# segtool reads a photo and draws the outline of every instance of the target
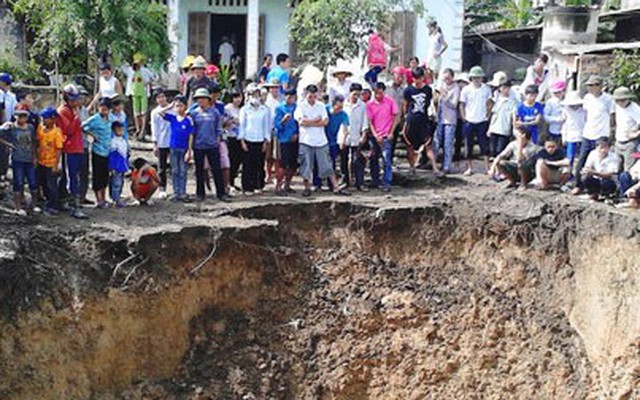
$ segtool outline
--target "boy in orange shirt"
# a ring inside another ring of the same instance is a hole
[[[55,109],[51,107],[47,107],[40,112],[40,116],[42,120],[37,129],[36,135],[37,145],[37,165],[36,172],[39,186],[43,189],[46,199],[44,210],[44,215],[56,215],[60,207],[57,184],[57,176],[59,173],[60,158],[64,142],[62,131],[56,126],[54,122],[57,117],[57,113]]]

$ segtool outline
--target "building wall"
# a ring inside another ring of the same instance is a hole
[[[259,8],[260,14],[264,16],[264,24],[265,39],[264,48],[266,53],[271,53],[275,56],[279,53],[289,53],[289,37],[288,22],[292,10],[287,6],[287,0],[260,0]],[[263,54],[260,54],[261,61]]]
[[[448,50],[443,54],[442,67],[444,68],[448,67],[459,71],[462,67],[462,48],[464,13],[464,0],[440,0],[436,2],[427,0],[424,0],[425,13],[424,17],[418,19],[415,28],[416,34],[414,47],[416,55],[422,62],[426,57],[426,46],[425,42],[427,35],[427,20],[431,18],[435,19],[443,31],[444,37],[449,46]]]

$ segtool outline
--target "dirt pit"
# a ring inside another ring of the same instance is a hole
[[[563,205],[558,199],[515,198],[485,192],[480,202],[443,197],[409,207],[333,202],[276,204],[239,208],[223,212],[226,224],[203,223],[183,228],[159,230],[135,237],[99,235],[84,227],[53,235],[47,226],[33,225],[0,241],[2,320],[0,324],[0,399],[350,399],[640,399],[640,268],[637,258],[636,220],[627,215]]]

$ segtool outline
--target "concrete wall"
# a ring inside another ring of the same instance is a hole
[[[18,24],[13,15],[6,5],[0,3],[0,57],[4,57],[8,53],[14,57],[18,61],[26,61],[26,54],[23,39],[23,33],[22,26]]]
[[[265,39],[264,48],[266,53],[271,53],[275,56],[279,53],[289,53],[289,38],[288,23],[290,15],[292,11],[287,5],[287,0],[260,0],[259,9],[260,14],[264,16],[265,29]],[[260,62],[262,59],[263,54],[260,54]]]

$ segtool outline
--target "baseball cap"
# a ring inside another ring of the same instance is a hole
[[[0,81],[1,81],[9,85],[11,85],[13,82],[11,75],[3,72],[4,73],[0,73]]]
[[[71,100],[78,100],[80,96],[80,93],[77,87],[73,84],[69,84],[63,87],[63,95],[66,99]]]
[[[49,106],[40,111],[40,117],[44,119],[55,118],[58,116],[56,109],[50,106]]]

